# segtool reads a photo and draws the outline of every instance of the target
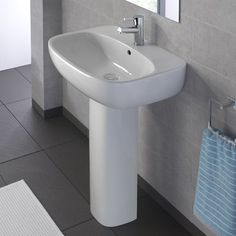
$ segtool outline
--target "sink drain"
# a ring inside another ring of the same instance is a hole
[[[111,80],[119,80],[119,78],[116,74],[112,73],[108,73],[104,75],[104,79]]]

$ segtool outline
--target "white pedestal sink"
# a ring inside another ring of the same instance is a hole
[[[49,49],[51,57],[57,69],[67,81],[90,98],[90,122],[89,126],[90,144],[90,181],[91,211],[94,217],[103,225],[112,227],[127,223],[136,219],[137,215],[137,164],[138,148],[137,144],[138,116],[138,107],[163,100],[173,96],[180,92],[184,84],[186,64],[183,60],[155,45],[133,46],[133,39],[131,35],[121,35],[116,32],[117,26],[103,26],[82,31],[60,35],[49,40]]]

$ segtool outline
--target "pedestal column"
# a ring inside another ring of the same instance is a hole
[[[91,211],[94,217],[103,225],[112,227],[124,224],[137,219],[137,150],[138,114],[138,108],[121,109],[123,110],[109,108],[90,99],[90,121],[89,125],[90,149],[90,197]]]

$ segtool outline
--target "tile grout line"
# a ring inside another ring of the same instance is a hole
[[[236,37],[236,33],[232,32],[228,30],[225,30],[216,25],[213,24],[202,20],[197,18],[193,16],[187,16],[190,18],[194,21],[196,21],[199,25],[199,23],[205,25],[207,25],[209,27],[216,29],[216,30],[224,33],[227,34],[231,35],[232,37]]]
[[[23,101],[30,100],[33,98],[31,97],[26,97],[28,98],[24,98],[10,102],[3,102],[2,100],[3,105],[11,105],[15,103],[22,102]]]
[[[33,140],[40,148],[42,151],[43,149],[43,147],[36,141],[34,137],[32,137],[32,136],[28,131],[27,129],[26,131],[26,129],[17,118],[11,111],[7,106],[7,105],[4,104],[4,106],[8,111],[16,120],[25,131]]]
[[[5,104],[1,105],[4,106],[8,111],[15,119],[26,132],[33,140],[39,147],[40,149],[40,151],[44,151],[48,149],[56,147],[62,145],[72,142],[78,139],[78,137],[72,139],[61,143],[57,144],[47,147],[43,148],[40,144],[30,133],[18,119],[11,111],[7,106],[18,102],[14,102],[10,104]],[[22,101],[29,100],[27,99],[23,99],[25,100],[20,100]],[[28,155],[27,153],[26,155]]]
[[[48,149],[43,148],[32,136],[25,128],[21,123],[10,110],[5,104],[4,106],[17,121],[21,126],[33,140],[40,148],[42,150],[40,150],[34,153],[40,152],[40,151],[44,153],[53,164],[67,180],[76,190],[82,197],[87,203],[89,203],[88,201],[78,188],[74,186],[74,185],[64,173],[55,163],[50,157],[46,151]],[[23,157],[22,155],[21,157],[15,158],[18,159]],[[23,156],[25,157],[26,156],[31,154],[28,154]],[[58,146],[65,144],[63,143],[59,145]],[[72,139],[71,142],[73,141]],[[10,159],[9,161],[11,161]]]
[[[21,158],[24,158],[37,153],[44,152],[42,153],[46,152],[46,150],[53,148],[58,147],[62,145],[67,144],[74,141],[73,139],[73,141],[69,141],[65,143],[56,145],[54,146],[48,147],[50,148],[43,149],[43,148],[37,151],[35,151],[22,155],[16,157],[2,162],[0,162],[0,167],[2,163],[3,164],[11,162],[17,160]],[[0,172],[0,176],[1,178],[1,174]]]
[[[4,161],[0,163],[0,167],[2,164],[5,164],[19,159],[27,157],[34,154],[42,152],[44,150],[39,150],[34,152],[33,152],[23,155],[19,156],[9,160]],[[0,175],[1,177],[1,172]]]
[[[64,229],[62,229],[62,232],[64,232],[68,230],[73,229],[73,228],[88,222],[93,220],[93,218],[90,218],[90,219],[83,221],[79,223],[73,225]]]
[[[113,233],[115,236],[119,236],[118,235],[113,229],[114,228],[109,228]]]
[[[43,148],[41,149],[44,151],[46,151],[60,146],[72,143],[75,141],[79,140],[79,138],[74,138],[76,139],[69,140],[62,143],[55,144],[51,146]]]
[[[80,223],[74,225],[62,230],[63,233],[68,230],[72,229],[76,227],[91,221],[95,220],[93,217],[92,218],[84,221]],[[106,227],[104,228],[111,230],[109,231],[113,231],[111,232],[116,236],[118,236],[118,234],[114,231],[113,230],[112,227],[107,227],[103,226],[99,223],[102,227]]]
[[[1,174],[0,173],[0,178],[3,182],[6,186],[7,184],[7,183]]]
[[[235,83],[235,81],[231,78],[230,77],[223,74],[219,72],[212,68],[208,67],[208,66],[203,64],[200,62],[199,62],[195,59],[191,58],[191,61],[190,62],[197,64],[200,66],[204,67],[204,69],[209,70],[211,72],[216,74],[221,77],[225,80],[227,81],[228,79],[228,82],[232,82]]]
[[[87,5],[83,3],[80,3],[78,4],[82,6],[80,7],[86,8],[84,9],[90,10],[95,14],[102,16],[104,18],[106,18],[106,20],[111,21],[113,22],[114,18],[113,20],[114,17],[107,16],[106,14],[101,13],[101,12],[96,10],[92,8],[92,9],[87,6]]]
[[[19,67],[15,68],[14,68],[16,72],[20,74],[24,79],[25,80],[29,83],[31,84],[31,83],[24,74],[17,69]]]
[[[55,162],[54,162],[46,151],[47,150],[43,150],[43,151],[46,155],[48,158],[53,164],[60,172],[66,179],[75,189],[81,196],[86,202],[86,204],[87,202],[89,206],[90,205],[88,200],[85,198],[84,194],[81,193],[81,192],[72,182],[65,174],[60,167],[57,166]]]

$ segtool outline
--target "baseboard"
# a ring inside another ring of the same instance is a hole
[[[153,199],[167,212],[181,225],[189,232],[194,236],[207,236],[202,232],[191,222],[180,212],[166,199],[159,193],[148,183],[140,176],[138,176],[138,183],[141,188]]]
[[[37,102],[32,99],[32,107],[44,118],[42,119],[47,119],[54,118],[60,116],[64,115],[63,114],[63,109],[62,107],[58,107],[46,110],[44,110],[39,106]]]
[[[63,115],[72,123],[86,136],[89,137],[89,131],[87,127],[85,126],[73,115],[65,108],[63,108]]]

